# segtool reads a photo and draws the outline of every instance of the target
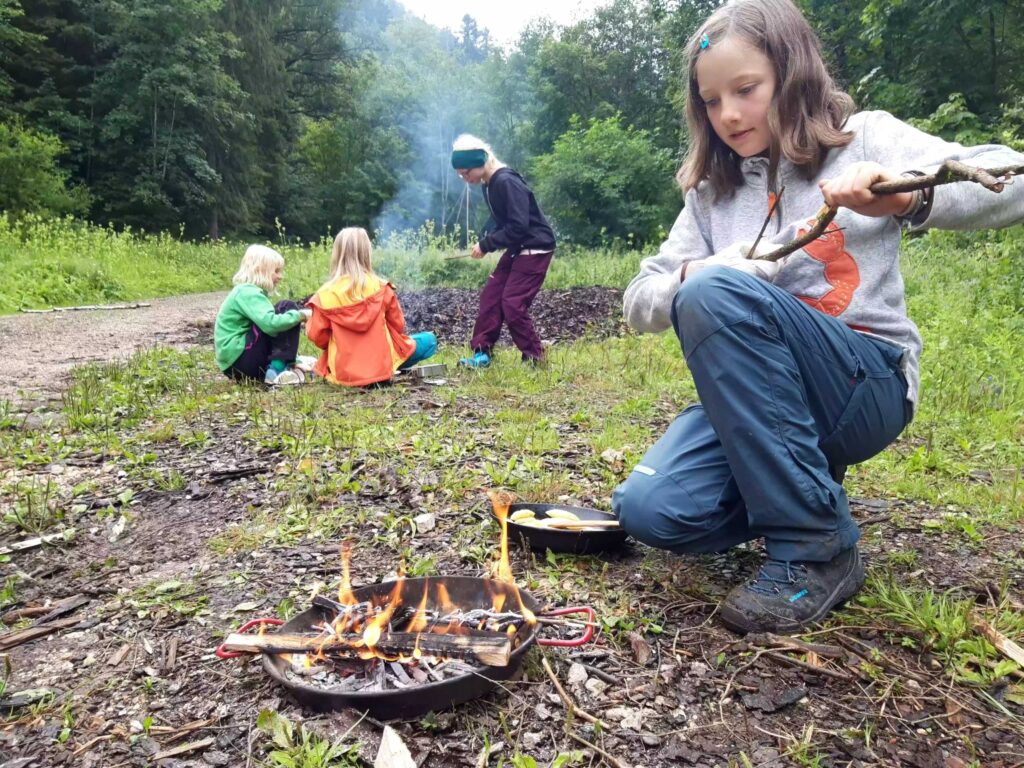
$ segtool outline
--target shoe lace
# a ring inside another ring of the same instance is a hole
[[[763,594],[780,594],[780,586],[787,586],[795,584],[802,578],[807,576],[807,568],[803,564],[790,561],[769,559],[759,570],[756,576],[748,583],[747,588],[751,591]]]

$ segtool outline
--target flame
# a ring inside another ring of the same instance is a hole
[[[509,561],[508,544],[508,528],[507,523],[509,508],[515,499],[514,495],[505,491],[488,491],[487,494],[492,504],[494,513],[498,520],[501,528],[499,560],[492,565],[492,578],[511,584],[515,584]]]
[[[401,603],[401,597],[405,579],[397,579],[382,610],[369,620],[365,629],[362,634],[363,641],[367,647],[372,649],[378,643],[384,628],[388,625],[395,610]]]
[[[350,572],[350,564],[352,553],[352,541],[344,541],[341,545],[342,579],[339,586],[338,597],[338,602],[347,605],[354,605],[358,602],[355,597],[351,589]]]
[[[425,580],[420,596],[404,595],[408,585],[401,568],[399,577],[386,595],[379,594],[361,601],[355,597],[351,584],[351,561],[353,546],[351,541],[342,542],[340,549],[342,576],[338,591],[338,603],[346,607],[332,620],[315,627],[320,633],[316,650],[305,654],[281,655],[295,664],[310,667],[315,662],[326,661],[332,645],[343,642],[348,650],[364,660],[380,659],[414,664],[431,656],[420,648],[423,634],[465,634],[494,627],[488,613],[518,612],[530,626],[538,619],[525,605],[514,580],[509,560],[507,519],[514,495],[504,491],[489,491],[488,494],[501,527],[500,554],[490,568],[492,579],[484,584],[491,601],[491,607],[455,605],[443,580]],[[397,613],[396,631],[417,634],[412,651],[392,656],[378,646]],[[517,634],[517,627],[511,623],[506,631],[511,638]],[[478,621],[471,621],[467,613],[483,611]],[[416,607],[409,619],[406,612],[414,599]]]
[[[410,621],[405,631],[410,632],[422,632],[428,628],[427,612],[428,592],[428,586],[429,582],[424,582],[423,594],[416,611],[413,617]]]

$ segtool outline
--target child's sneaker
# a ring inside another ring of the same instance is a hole
[[[303,372],[296,368],[290,368],[278,374],[273,384],[275,386],[289,386],[300,385],[305,382],[305,376]]]
[[[271,387],[285,387],[294,386],[304,383],[306,379],[305,375],[296,368],[291,368],[286,371],[283,371],[274,377],[272,381],[266,381]],[[268,375],[271,372],[267,371]]]
[[[317,361],[317,357],[300,355],[295,358],[294,367],[304,373],[308,373],[312,371]]]
[[[460,366],[472,368],[481,368],[489,366],[491,362],[490,356],[486,353],[481,351],[476,351],[472,357],[466,358],[462,358],[457,362]]]
[[[265,373],[264,384],[270,386],[274,386],[279,376],[279,372],[272,368],[268,368]]]

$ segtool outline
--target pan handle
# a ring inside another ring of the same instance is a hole
[[[596,614],[593,608],[588,606],[569,607],[543,612],[544,617],[562,616],[580,613],[586,614],[588,626],[579,638],[568,640],[538,638],[537,643],[542,646],[565,647],[579,647],[591,641],[594,635],[594,625],[596,621]]]
[[[257,618],[244,623],[236,632],[243,633],[254,627],[262,625],[279,626],[285,622],[276,618]],[[227,659],[238,658],[247,655],[240,652],[227,651],[222,643],[215,651],[215,655],[221,659]]]

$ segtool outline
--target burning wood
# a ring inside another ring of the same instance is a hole
[[[360,634],[321,636],[274,634],[263,635],[231,634],[226,641],[223,648],[230,651],[277,653],[296,653],[356,659],[376,656],[413,659],[421,657],[457,658],[492,666],[507,666],[511,651],[511,640],[508,636],[439,634],[427,633],[396,633],[389,632],[381,635],[372,646],[367,645]]]

